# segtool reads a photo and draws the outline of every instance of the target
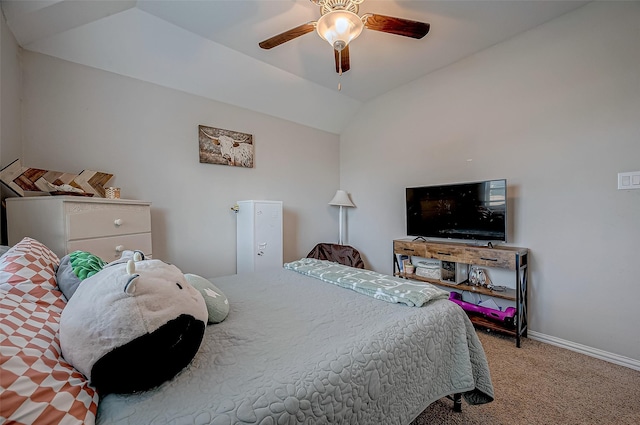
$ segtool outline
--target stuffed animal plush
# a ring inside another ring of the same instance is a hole
[[[106,264],[102,259],[86,251],[75,251],[62,258],[56,272],[56,280],[59,288],[67,300],[70,300],[77,288],[83,280],[99,272]]]
[[[141,255],[129,251],[123,254],[124,259],[109,264],[92,276],[84,279],[70,299],[62,314],[60,322],[60,341],[63,357],[88,378],[101,394],[112,393],[129,393],[150,389],[173,377],[192,361],[201,344],[208,317],[207,307],[201,294],[187,282],[182,272],[176,267],[157,260],[142,260]]]

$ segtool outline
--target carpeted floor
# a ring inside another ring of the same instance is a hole
[[[430,405],[411,425],[444,424],[487,425],[536,425],[541,424],[568,425],[597,424],[640,425],[640,372],[554,346],[525,338],[520,349],[515,347],[514,339],[480,330],[477,331],[488,358],[495,394],[495,401],[485,405],[471,406],[463,402],[463,413],[452,412],[452,402],[445,398]]]

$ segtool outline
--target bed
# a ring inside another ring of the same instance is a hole
[[[209,279],[229,298],[231,312],[225,321],[207,327],[202,345],[191,364],[173,379],[151,390],[131,395],[110,394],[100,398],[96,408],[89,402],[87,408],[95,411],[97,424],[273,424],[409,424],[432,402],[448,395],[461,394],[470,405],[493,401],[493,389],[485,355],[472,325],[460,307],[444,298],[428,300],[422,307],[411,307],[412,301],[397,303],[385,301],[352,285],[337,285],[304,271],[284,268],[268,272],[243,274]],[[356,269],[360,273],[374,273]]]

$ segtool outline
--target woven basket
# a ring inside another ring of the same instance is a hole
[[[415,273],[417,276],[434,279],[438,280],[441,278],[440,267],[417,267]]]
[[[105,198],[112,199],[119,199],[120,197],[120,188],[116,187],[106,187],[105,190]]]

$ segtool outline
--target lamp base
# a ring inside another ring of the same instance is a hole
[[[343,245],[343,206],[341,205],[338,207],[340,208],[339,215],[339,239],[338,243],[339,245]]]

